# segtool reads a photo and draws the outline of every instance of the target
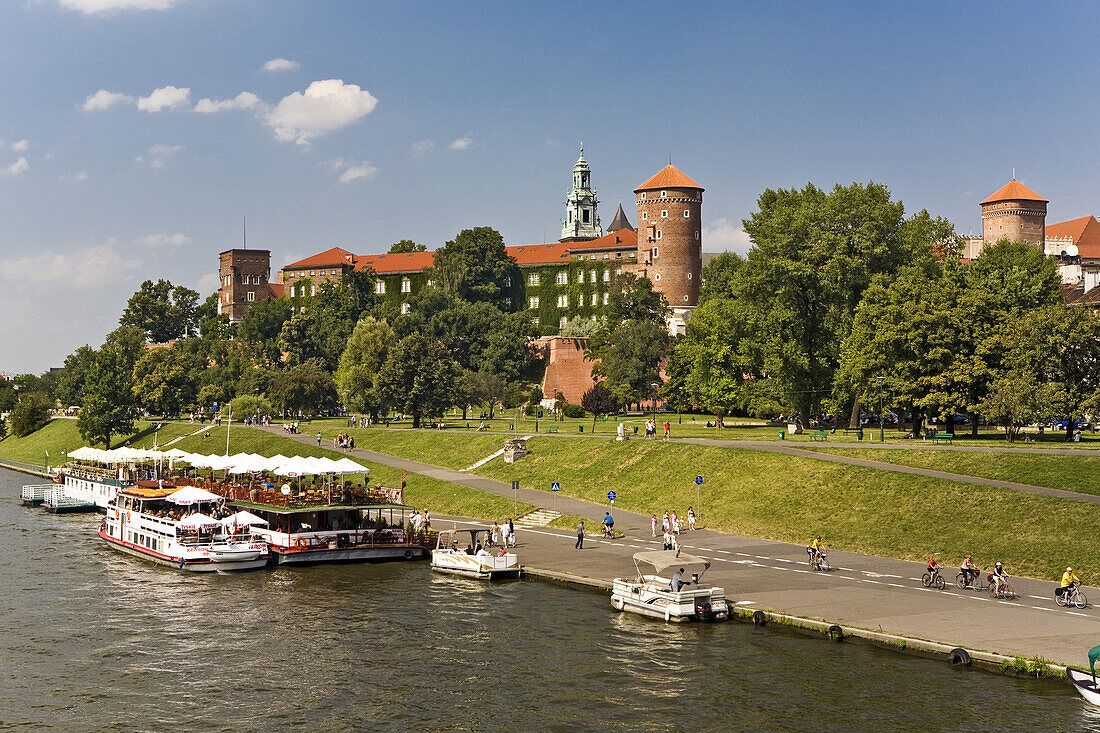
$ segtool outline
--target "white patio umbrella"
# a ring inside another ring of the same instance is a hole
[[[197,529],[203,527],[217,526],[221,523],[217,519],[201,513],[196,513],[186,517],[179,522],[179,526],[188,529]]]
[[[258,525],[266,525],[269,523],[262,518],[246,510],[243,510],[221,520],[222,525],[235,525],[239,526]]]
[[[270,465],[268,459],[257,455],[248,455],[235,461],[229,468],[230,474],[256,474],[261,473],[270,469]]]
[[[164,452],[167,457],[178,460],[185,460],[193,454],[191,454],[178,448],[173,448]]]
[[[295,477],[310,474],[312,467],[302,456],[294,456],[282,462],[273,470],[278,476]]]
[[[188,505],[203,502],[221,501],[221,497],[216,494],[194,486],[188,486],[180,489],[166,497],[166,500],[179,505]]]
[[[348,458],[342,458],[334,462],[339,472],[344,473],[362,473],[369,474],[370,469]]]

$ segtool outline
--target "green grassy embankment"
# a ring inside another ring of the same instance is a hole
[[[35,465],[45,465],[47,450],[51,466],[64,462],[64,454],[88,444],[80,435],[75,419],[54,419],[43,428],[21,439],[10,435],[0,442],[0,458]],[[113,447],[118,447],[129,441],[131,448],[152,448],[154,441],[153,422],[138,421],[134,434],[113,439]],[[157,437],[158,445],[163,445],[173,439],[193,432],[202,426],[171,422],[164,424]],[[94,447],[103,448],[101,444]]]
[[[702,526],[745,535],[798,543],[822,533],[831,548],[920,561],[937,551],[947,566],[971,553],[983,568],[1000,559],[1013,574],[1055,579],[1066,565],[1074,565],[1095,583],[1100,574],[1092,528],[1100,518],[1100,506],[1003,489],[978,486],[745,449],[688,445],[658,441],[597,441],[574,438],[534,439],[529,442],[531,454],[511,467],[496,459],[473,473],[505,481],[519,479],[524,486],[547,490],[551,481],[560,481],[564,494],[602,504],[609,489],[618,492],[617,507],[646,514],[675,510],[681,513],[696,502],[695,475],[704,475],[700,506],[695,506]],[[420,431],[389,442],[394,432],[379,430],[368,439],[373,450],[431,463],[439,455],[466,466],[487,454],[485,447],[456,432]],[[548,491],[545,506],[553,505]]]
[[[513,500],[441,480],[410,473],[406,478],[405,503],[432,513],[474,517],[498,521],[513,515]],[[281,435],[275,435],[251,428],[234,428],[231,433],[230,450],[233,454],[244,452],[270,456],[277,454],[324,457],[338,459],[346,456],[343,452],[299,442]],[[186,438],[173,446],[189,452],[223,454],[225,450],[225,426],[211,431],[211,438],[206,438],[202,435]],[[400,486],[402,471],[388,466],[358,460],[371,469],[370,483],[393,487]],[[534,509],[534,505],[518,503],[519,516]],[[347,479],[360,483],[363,477],[348,475]]]
[[[1039,455],[1028,453],[995,452],[985,453],[935,450],[936,449],[903,450],[814,447],[814,451],[849,457],[1034,485],[1096,495],[1100,495],[1100,456]]]

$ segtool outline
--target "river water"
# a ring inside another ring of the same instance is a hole
[[[186,574],[123,555],[105,546],[95,534],[100,515],[56,516],[18,505],[18,489],[35,479],[0,469],[0,729],[200,731],[291,730],[574,731],[580,729],[667,731],[849,731],[1100,730],[1100,713],[1090,709],[1063,683],[1012,679],[856,644],[834,644],[774,627],[760,630],[746,624],[672,625],[614,612],[605,595],[541,582],[482,583],[430,573],[426,563],[368,564],[268,570],[232,575]]]

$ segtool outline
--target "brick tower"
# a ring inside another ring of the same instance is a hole
[[[220,264],[219,313],[227,314],[232,322],[240,322],[251,303],[270,298],[272,294],[268,281],[270,272],[270,250],[231,249],[220,253]]]
[[[1028,241],[1043,249],[1045,244],[1045,219],[1048,201],[1014,179],[980,204],[983,223],[983,239],[986,246],[1003,238]]]
[[[682,333],[694,307],[698,304],[702,263],[701,236],[701,205],[703,188],[670,164],[635,190],[637,205],[638,258],[641,273],[651,278],[656,290],[664,294],[673,310],[673,316],[669,324],[672,333]]]

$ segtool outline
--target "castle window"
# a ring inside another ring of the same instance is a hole
[[[683,299],[686,302],[690,301],[689,300],[689,296],[684,294]]]
[[[528,286],[538,286],[540,283],[540,279],[538,273],[531,273],[528,278]]]
[[[337,270],[331,270],[330,273],[333,277],[334,276],[337,274],[336,271]]]
[[[641,214],[641,218],[645,221],[648,217],[647,212],[644,212],[644,210]]]
[[[589,273],[589,279],[590,283],[596,283],[597,279],[597,275],[596,270],[590,270]]]
[[[622,254],[621,252],[617,252],[615,253],[616,259],[620,259],[622,258]]]
[[[661,218],[668,218],[668,210],[662,210],[661,213]]]
[[[250,302],[254,302],[255,300],[255,292],[251,291],[250,290],[247,294],[247,301]]]
[[[663,190],[662,190],[660,195],[663,198],[667,197],[667,191]]]
[[[655,276],[655,281],[660,281],[661,279],[661,275],[660,273],[656,273]]]
[[[512,283],[512,280],[510,275],[509,275],[505,277],[505,287],[511,287]]]
[[[311,277],[315,276],[315,271],[310,271],[310,275]]]
[[[594,292],[591,296],[591,305],[593,306],[597,306],[598,304],[599,294]]]
[[[598,257],[594,254],[590,254],[592,255],[589,255],[589,260],[592,261],[596,260],[597,258]]]
[[[511,307],[512,303],[512,298],[509,296],[505,298],[505,301],[506,307]]]
[[[610,270],[604,270],[602,280],[606,283],[610,281]]]
[[[382,280],[376,280],[375,293],[378,294],[385,294],[386,290],[385,286],[385,282]]]
[[[603,255],[603,259],[606,260],[607,260],[610,258],[610,254],[608,253],[604,253]]]
[[[662,238],[662,231],[658,230],[657,232],[656,230],[656,239],[659,240]]]
[[[585,209],[582,213],[583,215],[583,222],[585,223],[589,223],[590,219],[590,214],[589,210]]]
[[[700,233],[697,229],[694,234],[695,235],[695,239],[698,240],[700,239]]]
[[[242,275],[241,278],[241,283],[247,285],[248,283],[248,275]]]
[[[573,218],[572,215],[572,211],[570,211],[568,215],[568,222],[571,223],[572,223]]]
[[[565,325],[566,325],[567,319],[565,316],[562,316],[559,321],[559,329],[564,329]]]
[[[642,192],[641,195],[641,199],[646,199],[646,192]]]
[[[568,295],[558,295],[557,307],[562,308],[568,308],[569,304],[569,299]]]
[[[230,287],[231,276],[227,275],[224,279],[224,285],[226,288]]]
[[[316,292],[316,286],[311,284],[310,289],[310,296],[315,296]]]
[[[530,297],[529,300],[529,309],[539,309],[539,297]]]
[[[655,259],[659,256],[659,251],[658,247],[653,247],[652,250],[652,258]]]
[[[568,273],[564,271],[557,273],[556,282],[559,285],[564,285],[568,284]]]
[[[684,218],[690,218],[690,210],[686,209],[685,208],[684,214]]]
[[[583,284],[584,282],[584,271],[582,270],[578,270],[577,275],[577,284]]]
[[[636,252],[632,251],[629,253],[629,257],[633,259],[636,258]]]
[[[401,293],[411,293],[411,282],[409,278],[406,277],[402,279],[401,286]]]
[[[624,270],[620,267],[616,269],[616,276],[618,276],[622,275],[623,271]]]
[[[604,306],[608,305],[609,298],[609,294],[605,292],[602,297],[602,303]]]
[[[401,306],[401,314],[408,314],[411,310],[411,305],[407,302],[403,302]]]
[[[687,279],[690,280],[692,279],[692,276],[693,274],[689,272],[687,275]]]

